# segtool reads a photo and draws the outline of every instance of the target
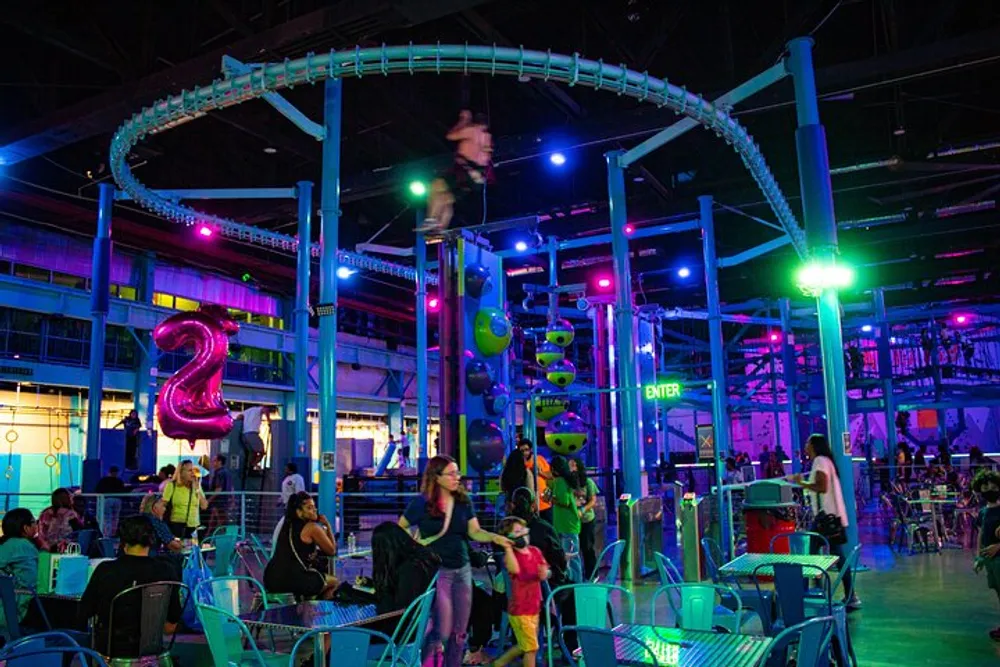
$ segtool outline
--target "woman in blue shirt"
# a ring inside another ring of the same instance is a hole
[[[435,456],[429,461],[422,480],[421,495],[411,502],[398,522],[403,529],[410,531],[412,526],[418,528],[418,541],[432,550],[441,560],[436,590],[433,628],[428,638],[427,653],[435,656],[433,664],[438,664],[437,654],[443,653],[443,667],[461,667],[472,603],[472,578],[469,554],[468,539],[505,546],[510,545],[510,539],[482,530],[471,502],[461,481],[461,475],[456,462],[449,456]]]
[[[13,576],[15,589],[34,591],[37,584],[39,561],[39,550],[35,542],[38,532],[38,525],[29,509],[17,508],[6,513],[2,521],[3,535],[0,539],[0,574]],[[18,618],[15,622],[19,622],[24,619],[33,596],[29,594],[18,594]],[[0,619],[6,627],[3,609],[0,609]]]

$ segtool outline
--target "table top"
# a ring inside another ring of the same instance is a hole
[[[28,595],[46,599],[63,600],[78,602],[82,597],[82,593],[76,594],[59,594],[54,592],[46,593],[39,593],[34,590],[28,589],[16,589],[15,593],[19,595]]]
[[[401,615],[403,610],[377,616],[375,604],[356,604],[325,600],[314,600],[291,605],[285,605],[243,614],[239,617],[249,626],[303,632],[318,628],[343,627],[362,625]]]
[[[360,559],[366,558],[372,555],[372,548],[363,548],[350,552],[345,550],[343,551],[338,551],[336,558],[337,560]]]
[[[754,667],[762,658],[771,643],[771,638],[759,636],[696,631],[645,625],[621,624],[614,629],[646,642],[655,654],[660,665],[682,667],[710,667],[724,665],[728,667]],[[636,665],[650,665],[649,654],[634,643],[616,640],[615,644],[617,660],[621,663]]]
[[[727,575],[744,576],[752,576],[756,568],[763,566],[768,566],[776,564],[791,564],[815,566],[828,571],[837,563],[838,557],[834,555],[814,554],[783,554],[761,553],[746,553],[720,567],[720,573]],[[767,570],[763,570],[760,574],[770,574]]]

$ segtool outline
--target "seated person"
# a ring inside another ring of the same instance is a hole
[[[156,539],[153,525],[148,516],[136,515],[123,519],[118,529],[124,553],[114,560],[101,563],[95,570],[79,603],[79,612],[82,619],[96,617],[95,650],[111,657],[136,657],[142,616],[140,594],[125,596],[115,605],[115,617],[111,623],[111,607],[113,599],[121,592],[138,585],[159,582],[174,582],[178,580],[174,567],[161,559],[150,557],[150,549]],[[171,597],[164,633],[174,632],[183,612],[176,588]],[[114,637],[108,637],[109,626],[113,626]]]
[[[264,572],[264,587],[270,593],[288,593],[302,597],[331,599],[338,585],[337,579],[328,573],[328,558],[336,555],[336,547],[333,530],[327,518],[319,514],[314,501],[308,493],[302,492],[291,495],[289,499],[283,523],[273,547],[273,555]]]
[[[43,510],[39,518],[39,535],[42,541],[54,552],[61,551],[70,540],[72,533],[85,528],[81,515],[74,508],[73,498],[68,489],[64,488],[58,488],[51,493],[51,506]]]
[[[38,525],[29,509],[17,508],[7,512],[3,517],[2,526],[3,535],[0,539],[0,574],[13,577],[15,590],[35,590],[37,584],[39,561],[39,550],[37,541]],[[0,625],[5,627],[8,622],[12,624],[24,621],[30,607],[32,595],[28,594],[17,594],[18,618],[7,620],[4,616],[4,611],[0,607]]]
[[[183,550],[183,542],[173,534],[163,518],[166,511],[166,504],[159,494],[151,493],[143,498],[140,507],[141,514],[149,518],[154,530],[154,543],[151,549],[156,553],[177,553]]]

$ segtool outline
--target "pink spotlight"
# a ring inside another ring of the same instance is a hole
[[[604,289],[609,289],[612,284],[611,279],[606,277],[598,279],[597,284],[599,288]]]
[[[634,226],[631,224],[626,224],[624,227],[624,233],[627,235],[631,235],[635,230]]]
[[[770,341],[773,342],[777,342],[781,339],[780,338],[779,334],[775,333],[771,333],[770,336]]]
[[[441,305],[440,299],[437,297],[429,297],[427,301],[427,307],[430,312],[436,312],[440,309]]]
[[[968,324],[972,317],[967,314],[958,314],[954,316],[954,320],[957,325],[963,325]]]
[[[198,235],[204,238],[208,238],[212,237],[214,233],[213,229],[209,225],[202,224],[198,226],[197,231]]]

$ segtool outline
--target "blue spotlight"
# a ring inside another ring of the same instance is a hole
[[[873,329],[872,325],[868,324],[866,324],[861,327],[861,331],[865,333],[871,333]]]
[[[517,252],[525,252],[528,248],[528,244],[522,240],[516,242],[514,247]]]
[[[345,280],[350,278],[356,271],[346,266],[341,266],[337,268],[336,274],[339,279]]]
[[[551,163],[556,166],[563,166],[566,162],[566,157],[563,153],[559,152],[553,152],[549,158]]]
[[[680,267],[677,272],[678,277],[686,279],[686,278],[690,277],[691,273],[690,269],[687,267]]]

